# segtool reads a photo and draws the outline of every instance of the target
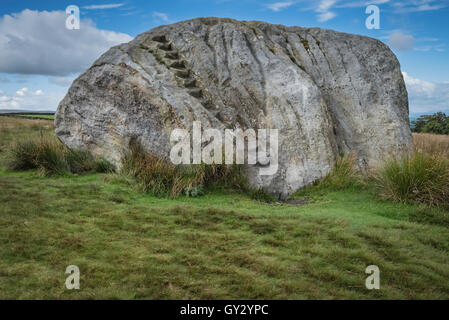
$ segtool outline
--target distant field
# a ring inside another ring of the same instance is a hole
[[[364,188],[338,190],[312,190],[306,194],[311,200],[307,205],[268,204],[255,201],[245,195],[226,190],[214,190],[199,198],[178,197],[174,199],[160,198],[138,191],[133,181],[119,174],[96,174],[43,177],[37,170],[10,172],[3,163],[0,168],[0,299],[320,299],[449,299],[449,211],[420,206],[381,201],[372,189]],[[0,162],[5,159],[11,143],[18,140],[53,136],[53,122],[0,116]],[[65,270],[68,265],[78,265],[81,273],[81,290],[65,290]],[[380,268],[380,290],[367,290],[365,286],[365,267],[375,264]],[[414,135],[423,150],[427,147],[426,141],[446,147],[446,138]]]
[[[27,114],[23,113],[0,113],[0,116],[17,117],[28,118],[35,119],[54,120],[54,114],[47,114],[31,113]]]
[[[32,118],[47,119],[54,120],[54,115],[47,115],[31,114],[21,114],[17,116],[21,117]]]
[[[418,150],[431,153],[435,153],[442,154],[449,158],[449,135],[439,135],[424,133],[414,133],[413,135],[414,139],[414,143]]]

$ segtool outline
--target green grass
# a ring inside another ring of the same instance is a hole
[[[447,299],[449,295],[449,238],[447,213],[437,211],[437,221],[416,221],[427,213],[415,206],[376,201],[369,192],[339,191],[320,194],[320,200],[307,206],[297,206],[277,204],[266,205],[239,194],[215,192],[200,198],[183,197],[176,199],[159,198],[135,192],[119,177],[98,174],[78,177],[39,178],[32,172],[7,173],[3,171],[0,175],[0,229],[0,299],[50,298],[55,299],[110,298],[133,299],[214,299],[218,298],[245,299],[372,299]],[[365,267],[372,264],[379,265],[381,272],[381,291],[369,291],[364,287]],[[81,269],[81,291],[65,291],[65,268],[73,263]]]
[[[36,114],[20,114],[16,116],[20,116],[18,117],[34,118],[43,119],[54,120],[54,115]]]
[[[333,191],[331,187],[311,188],[298,195],[312,199],[307,205],[300,206],[277,203],[265,203],[240,193],[216,190],[201,197],[157,197],[141,192],[132,179],[124,175],[99,174],[41,177],[36,170],[10,172],[0,168],[0,299],[263,299],[449,299],[449,213],[441,209],[409,204],[381,201],[373,189],[353,186]],[[365,288],[365,267],[374,264],[380,267],[382,289],[371,291]],[[76,264],[81,270],[81,290],[70,291],[65,289],[65,268]],[[31,135],[39,134],[40,128],[28,129]],[[13,135],[6,134],[2,139],[14,141]]]

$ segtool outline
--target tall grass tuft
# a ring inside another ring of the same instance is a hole
[[[71,172],[78,174],[86,172],[92,172],[95,164],[95,160],[93,156],[88,152],[81,150],[76,150],[68,149],[63,151],[63,156]]]
[[[242,167],[230,165],[207,165],[203,164],[197,165],[181,165],[175,166],[168,161],[154,156],[144,150],[141,145],[137,143],[133,143],[122,158],[122,163],[121,172],[126,175],[129,175],[135,178],[143,191],[151,193],[158,196],[170,196],[172,197],[184,194],[188,196],[195,196],[203,193],[203,188],[220,187],[247,190],[246,178]]]
[[[434,153],[422,152],[415,152],[412,154],[403,156],[402,158],[393,158],[387,161],[374,177],[381,197],[387,200],[392,200],[397,202],[420,203],[432,206],[449,206],[449,162],[448,158]]]
[[[34,161],[36,168],[40,171],[42,175],[48,176],[53,175],[61,175],[65,174],[70,173],[70,167],[64,155],[65,148],[62,144],[57,141],[53,139],[40,139],[35,142],[36,148],[36,153],[31,160]]]
[[[326,177],[319,182],[318,187],[325,189],[340,190],[353,187],[359,187],[361,184],[361,178],[356,168],[355,163],[355,158],[354,154],[350,154],[346,155],[340,155],[337,160],[333,169]]]
[[[33,141],[25,141],[19,142],[13,144],[11,148],[7,149],[8,153],[6,163],[7,161],[7,166],[9,170],[27,170],[36,168],[36,164],[35,157],[38,152],[37,148],[37,144]]]
[[[96,159],[96,161],[94,163],[93,171],[97,173],[114,173],[116,170],[116,166],[107,160],[102,158],[99,159]]]
[[[6,163],[9,170],[22,170],[37,169],[41,174],[46,176],[55,175],[61,175],[70,173],[77,174],[97,172],[110,172],[115,170],[113,165],[104,159],[96,159],[89,153],[85,151],[69,149],[57,140],[53,138],[42,138],[23,141],[18,141],[11,145],[7,150]]]

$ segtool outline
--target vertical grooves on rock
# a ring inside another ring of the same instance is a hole
[[[212,54],[213,60],[213,64],[215,70],[217,67],[217,57],[216,52],[213,46],[209,43],[210,39],[210,27],[206,26],[206,31],[205,38],[204,40],[207,45],[209,48]]]
[[[266,83],[266,79],[262,64],[261,63],[255,52],[254,48],[252,44],[248,38],[246,33],[243,32],[242,34],[249,49],[251,54],[256,62],[258,66],[259,72],[262,78],[263,102],[263,111],[265,115],[267,112],[267,100]],[[254,33],[253,29],[251,31]]]
[[[228,73],[229,76],[231,76],[231,71],[229,67],[229,49],[226,42],[224,32],[224,27],[222,24],[221,29],[221,34],[222,42],[224,50],[224,64]],[[227,80],[226,78],[225,80]]]
[[[320,73],[321,78],[322,76],[320,88],[322,89],[322,95],[325,103],[326,111],[327,118],[329,123],[332,127],[331,134],[333,142],[335,146],[337,152],[339,153],[343,152],[342,148],[338,142],[338,137],[337,126],[339,126],[339,123],[331,109],[330,102],[331,104],[328,94],[327,90],[323,89],[326,87],[326,83],[329,79],[323,76],[321,72]],[[321,49],[321,42],[311,33],[309,33],[310,37],[314,39],[316,45],[320,51],[323,57],[327,64],[329,70],[329,74],[334,77],[333,71],[325,52]],[[346,142],[343,143],[346,145]]]
[[[321,42],[318,40],[317,39],[313,34],[309,34],[315,41],[316,44],[323,56],[326,61],[330,72],[332,73],[332,71],[330,63],[325,53],[322,49],[321,46]]]
[[[342,64],[343,68],[344,68],[345,72],[348,76],[349,80],[350,83],[354,93],[357,97],[359,105],[361,105],[361,101],[360,96],[354,85],[351,74],[349,73],[344,60],[344,57],[341,52],[338,46],[336,46],[336,50],[338,51]],[[348,49],[350,47],[346,41],[344,43]],[[350,51],[350,50],[351,49],[347,50]]]

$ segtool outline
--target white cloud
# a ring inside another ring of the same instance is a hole
[[[445,44],[443,43],[437,43],[439,44],[431,45],[426,45],[417,47],[413,50],[427,52],[431,51],[444,52],[446,51]]]
[[[442,52],[446,52],[446,44],[441,42],[441,39],[434,37],[421,37],[415,38],[414,36],[405,34],[400,31],[390,31],[388,36],[383,36],[377,37],[387,43],[394,49],[402,51],[412,50],[416,51],[427,52],[431,51]],[[391,38],[391,44],[389,41]]]
[[[21,89],[16,91],[16,94],[19,96],[24,96],[28,90],[28,88],[23,88]]]
[[[161,20],[162,21],[167,23],[170,22],[170,21],[167,14],[165,13],[157,12],[153,12],[153,17]]]
[[[318,13],[317,18],[319,22],[325,22],[332,19],[338,15],[334,12],[330,11],[331,8],[336,4],[338,0],[321,0],[318,6],[315,11],[316,12]]]
[[[445,7],[445,5],[434,5],[424,4],[411,9],[411,11],[421,12],[422,11],[433,11],[441,9]]]
[[[317,17],[318,21],[321,22],[325,22],[332,19],[336,16],[336,14],[332,12],[324,12],[326,13],[319,14]]]
[[[434,11],[439,10],[448,6],[447,1],[445,0],[416,0],[412,1],[407,1],[395,2],[393,5],[396,9],[397,12],[405,13],[410,12],[417,12]]]
[[[399,12],[417,12],[438,10],[449,6],[449,0],[421,0],[403,1],[381,0],[301,0],[300,2],[305,4],[302,9],[305,11],[315,11],[318,22],[325,22],[336,17],[338,12],[335,10],[347,8],[365,8],[370,5],[375,5],[382,6],[380,10]],[[287,3],[291,2],[296,3],[300,1],[290,0],[291,1],[277,2],[273,4]],[[276,5],[271,9],[278,12]]]
[[[292,1],[286,1],[284,2],[277,2],[269,4],[266,5],[267,8],[275,12],[278,12],[289,7],[293,5],[295,3]]]
[[[422,80],[409,76],[407,72],[403,72],[403,77],[408,89],[414,94],[423,95],[427,95],[425,96],[431,97],[435,91],[436,87],[437,86],[433,83]]]
[[[125,4],[123,3],[118,3],[114,4],[108,4],[94,5],[84,6],[81,8],[89,10],[104,9],[111,9],[121,7]]]
[[[390,36],[388,42],[389,46],[393,49],[400,51],[405,51],[412,50],[415,44],[415,40],[413,36],[405,34],[399,31],[394,31]]]
[[[64,92],[53,93],[47,94],[40,89],[33,91],[29,91],[26,87],[16,91],[15,95],[4,95],[0,96],[0,109],[6,109],[29,110],[50,110],[48,111],[56,110],[57,105],[61,101],[65,94]]]
[[[321,0],[321,1],[318,6],[317,11],[320,12],[325,12],[329,10],[337,1],[335,0]]]
[[[351,8],[366,7],[370,5],[378,5],[385,4],[390,2],[390,0],[374,0],[368,1],[364,0],[366,1],[352,1],[340,4],[335,7],[342,8]]]
[[[19,13],[0,17],[0,72],[9,73],[54,75],[61,76],[84,71],[103,53],[111,47],[118,44],[129,41],[133,38],[126,34],[97,29],[93,22],[89,20],[81,20],[81,28],[77,30],[67,30],[65,26],[66,14],[62,11],[45,12],[33,11],[27,9]]]
[[[406,84],[409,97],[410,107],[410,113],[420,113],[427,112],[431,113],[441,111],[449,111],[449,82],[435,83],[412,77],[407,72],[403,72],[404,80]]]
[[[22,97],[28,94],[29,92],[28,88],[25,87],[25,88],[20,89],[16,91],[17,96]],[[33,91],[35,92],[30,92],[30,94],[35,95],[43,95],[43,91],[39,89],[40,90]]]

